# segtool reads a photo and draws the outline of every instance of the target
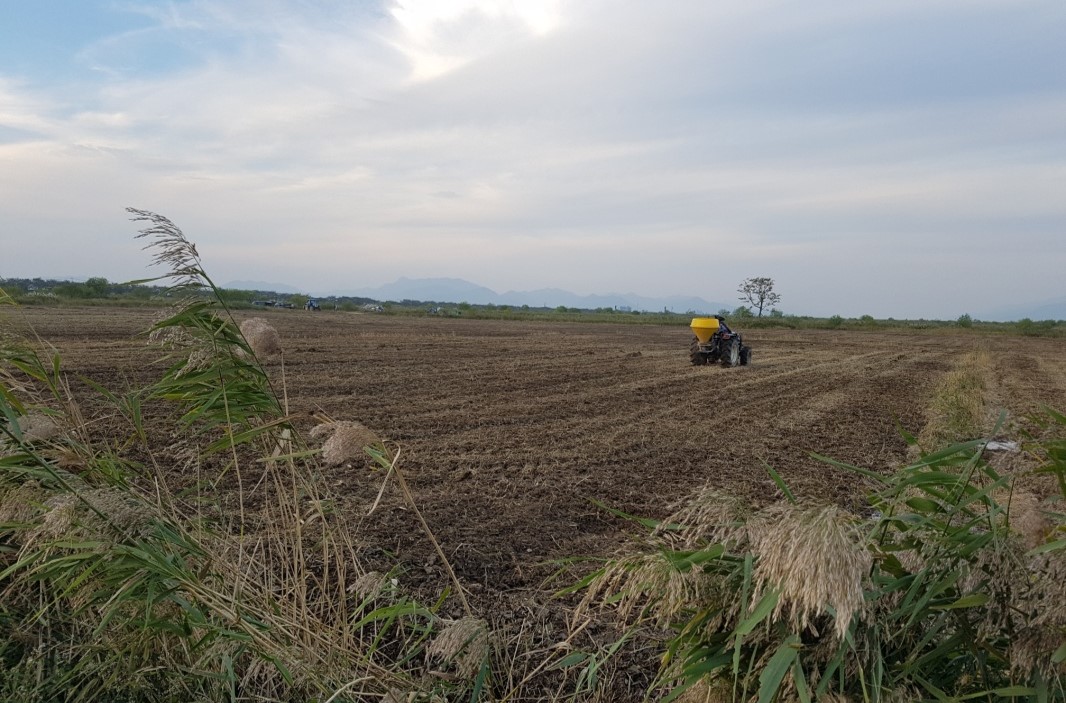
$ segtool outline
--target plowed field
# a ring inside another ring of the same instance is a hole
[[[734,369],[689,366],[687,352],[690,333],[683,327],[397,318],[336,312],[268,311],[260,313],[279,329],[284,343],[287,393],[302,428],[311,428],[310,411],[320,410],[337,419],[357,419],[402,447],[402,464],[418,503],[476,603],[488,608],[538,588],[555,558],[610,553],[633,527],[593,504],[593,499],[637,515],[662,516],[671,504],[707,483],[764,502],[779,496],[762,463],[776,467],[797,495],[852,504],[861,499],[857,478],[809,457],[813,451],[881,472],[900,464],[907,450],[896,425],[917,433],[932,386],[958,355],[979,347],[995,351],[998,399],[1017,415],[1044,403],[1061,406],[1066,395],[1066,350],[1059,340],[894,332],[752,331],[745,340],[755,350],[752,366]],[[26,309],[18,313],[62,351],[67,369],[114,388],[147,383],[159,372],[150,362],[160,353],[134,334],[148,326],[155,310]],[[382,478],[357,465],[332,469],[328,477],[344,497],[340,508],[365,536],[364,553],[369,564],[403,563],[411,582],[440,589],[445,583],[444,572],[394,485],[386,491],[380,508],[367,516]],[[271,363],[270,373],[279,379],[280,364]]]

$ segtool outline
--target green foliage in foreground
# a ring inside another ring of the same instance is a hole
[[[867,701],[1066,700],[1066,517],[1017,487],[1016,476],[998,473],[983,457],[987,442],[978,440],[949,446],[887,476],[835,462],[830,463],[873,482],[866,514],[851,514],[834,507],[798,504],[788,486],[771,470],[787,501],[757,510],[725,495],[707,491],[662,523],[653,523],[650,547],[614,561],[576,586],[586,590],[585,607],[608,605],[636,627],[652,625],[668,629],[659,684],[668,702],[689,691],[692,700],[789,701]],[[1066,498],[1066,416],[1052,412],[1047,423],[1057,431],[1031,448],[1042,461],[1036,472],[1054,476]]]
[[[260,356],[279,353],[268,327],[240,329],[224,307],[200,300],[199,291],[215,287],[201,268],[194,248],[171,222],[151,213],[133,211],[163,266],[178,304],[148,335],[168,351],[169,365],[150,387],[117,393],[88,381],[105,410],[86,417],[56,351],[0,331],[0,700],[30,703],[60,701],[355,701],[456,694],[475,701],[490,693],[487,629],[473,617],[458,621],[472,637],[457,643],[447,620],[404,595],[389,576],[361,569],[350,524],[333,510],[333,497],[326,493],[318,451],[303,445]],[[373,437],[348,447],[399,477],[393,453]],[[100,436],[98,423],[119,421],[127,432]],[[445,674],[422,680],[429,665]],[[0,291],[1,304],[13,302]]]

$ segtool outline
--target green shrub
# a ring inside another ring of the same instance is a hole
[[[1050,336],[1056,333],[1058,323],[1054,320],[1050,320],[1034,321],[1029,318],[1024,318],[1015,323],[1015,330],[1021,334],[1028,336]]]

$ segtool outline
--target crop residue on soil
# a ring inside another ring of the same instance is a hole
[[[798,496],[855,504],[863,491],[856,478],[809,457],[812,451],[877,471],[888,471],[906,458],[906,447],[896,425],[917,433],[931,386],[957,357],[980,343],[1011,346],[1011,361],[1001,355],[996,369],[1001,400],[1017,412],[1060,402],[1066,387],[1066,364],[1060,340],[1032,339],[1022,346],[997,337],[986,343],[969,336],[823,331],[745,331],[745,340],[755,351],[755,365],[741,368],[691,367],[688,361],[689,330],[682,327],[400,318],[337,312],[257,311],[280,331],[290,406],[305,431],[313,425],[310,413],[322,411],[336,420],[357,420],[402,448],[402,465],[414,496],[475,602],[495,603],[508,591],[536,589],[552,570],[551,560],[572,556],[609,554],[634,528],[595,505],[593,499],[636,515],[663,516],[671,504],[708,483],[762,503],[779,496],[762,463],[773,465]],[[28,308],[18,312],[62,352],[66,369],[117,390],[147,384],[162,371],[150,363],[161,354],[140,335],[157,313],[153,310]],[[327,468],[327,478],[343,498],[336,508],[361,529],[367,561],[387,567],[398,559],[406,568],[408,580],[439,588],[445,585],[444,571],[397,490],[387,490],[378,509],[367,518],[383,478],[364,465]],[[266,364],[272,375],[281,370],[277,361]]]

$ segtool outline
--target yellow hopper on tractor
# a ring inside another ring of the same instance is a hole
[[[692,365],[704,365],[719,362],[725,367],[744,366],[751,364],[752,352],[750,347],[744,345],[741,334],[730,329],[721,315],[710,317],[693,318],[690,327],[695,335],[690,347],[690,357]]]

